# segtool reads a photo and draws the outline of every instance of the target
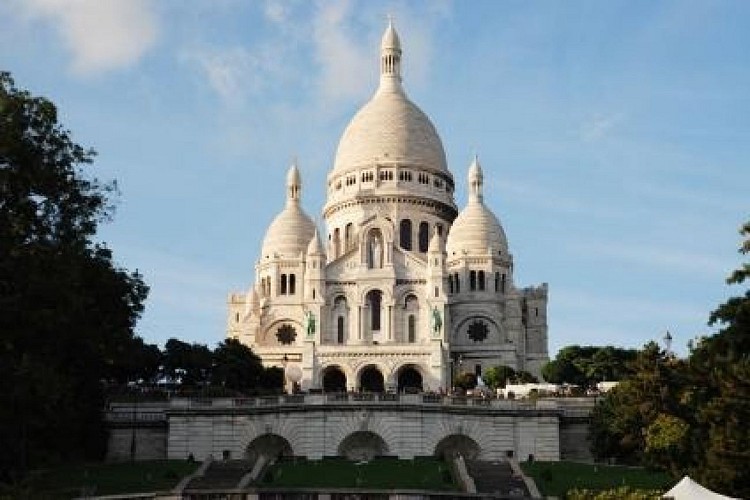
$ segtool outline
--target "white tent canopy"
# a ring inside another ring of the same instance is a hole
[[[714,492],[704,487],[692,480],[689,476],[685,476],[682,480],[661,497],[677,500],[739,500],[732,497],[725,496]]]

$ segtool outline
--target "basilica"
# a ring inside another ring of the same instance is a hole
[[[390,23],[381,40],[379,86],[370,100],[354,116],[341,137],[327,181],[327,199],[322,211],[326,230],[320,230],[302,208],[302,176],[296,164],[288,168],[285,205],[266,230],[249,292],[229,294],[227,337],[239,339],[262,358],[264,365],[284,367],[289,387],[309,391],[447,391],[458,374],[468,371],[479,375],[487,369],[501,364],[537,375],[548,358],[547,284],[522,288],[515,286],[513,260],[502,225],[483,199],[484,172],[476,156],[465,174],[468,203],[460,212],[454,201],[455,184],[439,135],[427,115],[407,97],[401,79],[402,50],[398,34]]]

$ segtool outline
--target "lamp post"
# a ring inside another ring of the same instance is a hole
[[[665,346],[665,353],[668,357],[671,353],[671,346],[673,338],[668,330],[667,329],[666,333],[663,338]]]

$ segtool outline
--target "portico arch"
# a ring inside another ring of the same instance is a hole
[[[332,365],[325,368],[322,373],[322,387],[325,392],[346,392],[347,386],[346,384],[347,380],[344,371],[338,365]]]
[[[258,436],[252,440],[246,449],[245,455],[247,459],[254,461],[262,455],[270,459],[276,459],[280,457],[289,457],[293,456],[293,450],[291,445],[287,439],[277,434],[269,433]]]
[[[422,392],[424,388],[423,385],[423,376],[418,366],[413,364],[406,364],[399,368],[396,373],[396,381],[399,392]]]
[[[344,438],[338,448],[338,455],[345,457],[350,460],[362,461],[363,460],[369,460],[375,457],[388,454],[388,447],[382,436],[370,431],[356,431]]]
[[[474,459],[478,457],[481,452],[479,445],[471,438],[463,434],[452,434],[445,437],[439,441],[435,448],[434,455],[441,458],[450,459],[460,454],[464,459]]]
[[[385,388],[385,383],[383,374],[379,368],[375,365],[366,365],[359,373],[359,386],[362,391],[373,392],[384,392]]]

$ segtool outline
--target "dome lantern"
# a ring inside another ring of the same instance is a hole
[[[399,85],[401,81],[401,74],[400,70],[401,58],[401,52],[400,40],[389,15],[389,22],[381,41],[381,54],[380,58],[381,64],[381,81],[380,79],[381,88],[388,86]]]
[[[476,154],[475,155],[473,161],[469,168],[468,172],[469,194],[469,201],[474,202],[483,203],[483,173]]]

